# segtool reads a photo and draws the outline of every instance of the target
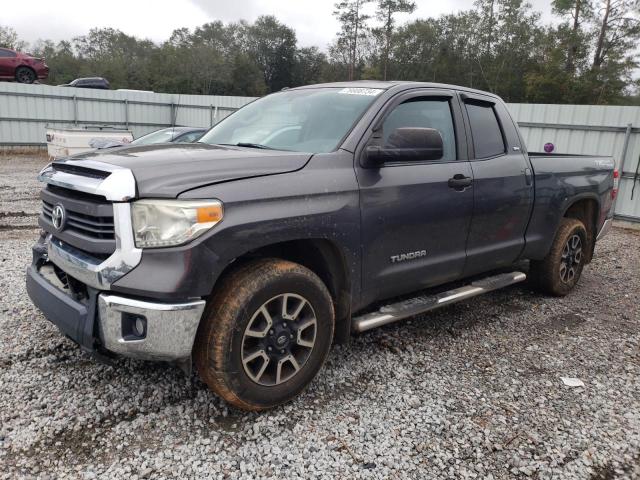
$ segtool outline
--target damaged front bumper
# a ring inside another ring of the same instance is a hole
[[[27,270],[27,291],[34,304],[43,312],[46,318],[54,324],[69,338],[91,353],[103,354],[108,353],[149,360],[180,361],[190,357],[196,333],[206,302],[200,299],[170,303],[150,301],[117,295],[96,289],[73,278],[63,282],[65,275],[49,258],[46,239],[42,238],[34,248],[34,260]]]

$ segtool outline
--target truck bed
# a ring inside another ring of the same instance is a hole
[[[608,213],[612,213],[612,200],[611,192],[614,187],[613,173],[615,164],[613,158],[608,156],[583,155],[531,152],[529,156],[534,175],[535,195],[534,207],[526,235],[526,243],[524,258],[537,259],[544,257],[549,249],[560,222],[567,210],[576,200],[595,201],[595,208],[599,209],[596,231],[603,225]]]

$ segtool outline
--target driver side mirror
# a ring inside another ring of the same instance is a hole
[[[380,146],[370,145],[366,147],[364,158],[365,160],[365,167],[378,167],[387,162],[406,162],[417,161],[438,160],[442,158],[444,153],[443,140],[439,131],[431,128],[413,127],[401,127],[394,130],[389,136],[384,146]]]

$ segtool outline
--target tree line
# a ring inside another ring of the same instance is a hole
[[[112,28],[91,29],[88,34],[62,41],[40,40],[31,45],[21,41],[12,28],[0,26],[0,45],[45,57],[51,70],[47,83],[60,84],[85,76],[104,76],[113,87],[175,93],[258,96],[284,88],[321,82],[363,79],[413,80],[455,84],[491,91],[512,102],[600,104],[638,104],[638,48],[640,37],[640,0],[552,0],[554,23],[543,25],[540,13],[524,0],[477,0],[472,9],[434,18],[413,18],[416,3],[411,0],[339,0],[333,12],[341,25],[336,37],[326,49],[299,46],[295,31],[272,16],[262,16],[252,23],[244,21],[226,23],[214,21],[191,30],[186,28],[177,29],[162,44],[137,38]],[[396,19],[400,13],[409,14],[409,21],[400,25]]]

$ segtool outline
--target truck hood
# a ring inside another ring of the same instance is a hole
[[[311,157],[311,153],[305,153],[214,145],[196,143],[194,144],[161,144],[98,150],[76,155],[68,159],[74,161],[89,160],[105,163],[130,169],[136,179],[138,198],[160,197],[165,198],[175,198],[180,194],[188,190],[213,184],[253,177],[286,173],[298,170],[304,167]],[[67,159],[63,159],[55,162],[64,163]]]

